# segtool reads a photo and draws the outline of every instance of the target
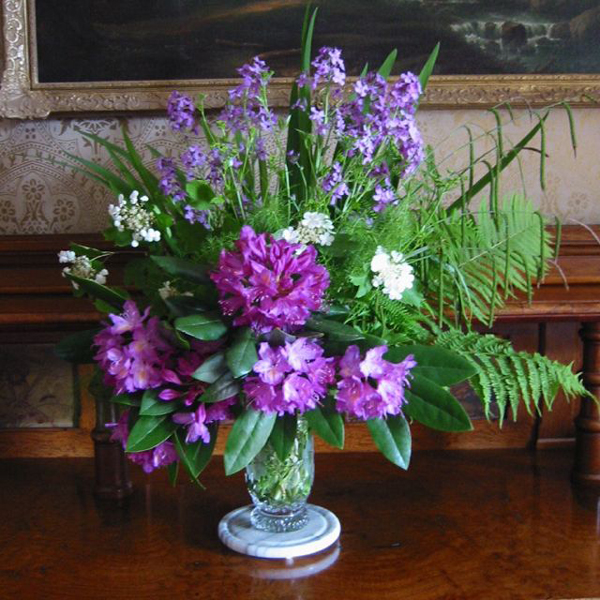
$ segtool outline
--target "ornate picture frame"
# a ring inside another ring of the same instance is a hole
[[[2,20],[4,44],[0,96],[0,117],[17,118],[43,118],[53,114],[159,111],[164,109],[167,98],[172,89],[205,94],[207,109],[222,106],[226,98],[226,90],[230,88],[234,80],[225,79],[40,83],[37,77],[37,41],[35,35],[35,0],[2,0]],[[514,106],[540,106],[566,101],[573,106],[596,106],[600,100],[600,74],[563,74],[553,75],[520,74],[516,75],[448,75],[432,77],[423,105],[435,109],[485,108],[509,101]],[[279,78],[273,81],[271,100],[274,106],[284,106],[287,102],[291,78]]]

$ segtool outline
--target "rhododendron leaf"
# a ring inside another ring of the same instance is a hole
[[[304,417],[307,419],[310,429],[330,445],[339,448],[343,448],[344,444],[344,422],[342,416],[334,410],[333,406],[329,406],[326,402],[323,406],[304,413]]]
[[[288,457],[294,444],[297,428],[297,420],[296,415],[286,414],[277,418],[269,439],[279,459],[283,461]]]
[[[444,431],[467,431],[473,428],[470,419],[462,406],[449,392],[432,381],[420,375],[415,374],[411,381],[411,390],[406,389],[405,392],[408,403],[403,409],[406,414],[417,421],[433,429]]]
[[[251,328],[243,328],[237,332],[233,343],[226,352],[226,357],[227,365],[235,378],[241,377],[251,372],[254,365],[258,360],[256,348],[256,342]]]
[[[123,394],[113,395],[110,399],[111,402],[122,405],[129,406],[139,407],[141,404],[141,400],[136,396],[129,394],[125,393]]]
[[[222,337],[227,332],[227,327],[216,313],[207,313],[209,312],[177,318],[174,323],[176,329],[194,338],[204,341],[215,341]]]
[[[319,315],[315,314],[306,321],[306,329],[322,333],[324,333],[330,340],[344,342],[352,342],[364,339],[364,335],[352,327],[348,325],[335,321],[326,319]]]
[[[267,441],[275,424],[276,413],[269,414],[248,408],[238,416],[234,423],[227,440],[224,455],[225,473],[230,475],[239,471],[248,465],[263,447]]]
[[[149,390],[146,390],[143,395],[140,410],[140,415],[145,416],[159,416],[174,413],[178,408],[178,403],[173,400],[169,401],[161,400],[159,397],[160,390],[156,389]]]
[[[165,415],[161,416],[140,416],[131,431],[127,443],[126,452],[140,452],[152,449],[168,439],[177,428],[179,426],[172,421],[170,415]]]
[[[207,426],[210,433],[210,440],[207,445],[200,439],[196,442],[189,444],[185,442],[185,434],[180,428],[173,437],[177,451],[182,463],[190,475],[193,480],[196,480],[200,474],[208,464],[212,456],[217,437],[218,427],[218,423],[212,423]]]
[[[387,459],[403,469],[408,469],[411,455],[411,435],[410,428],[405,418],[400,415],[382,419],[371,419],[366,422],[372,437],[377,447]]]
[[[126,293],[105,286],[94,281],[69,274],[65,275],[71,280],[78,284],[80,288],[94,298],[101,300],[116,309],[121,310],[128,297]]]
[[[230,398],[238,394],[241,389],[241,383],[235,380],[230,372],[226,372],[219,379],[209,386],[198,400],[205,403],[213,403]]]
[[[94,362],[94,356],[95,352],[92,347],[94,338],[98,333],[99,329],[94,329],[74,333],[62,339],[54,348],[54,354],[63,360],[77,364],[86,364]]]
[[[179,470],[179,461],[175,461],[166,467],[169,479],[169,483],[174,487],[176,486]]]
[[[207,308],[195,297],[180,295],[182,296],[172,296],[165,299],[164,301],[172,314],[177,317],[189,316],[200,312],[204,312]]]
[[[227,367],[224,353],[218,352],[205,360],[196,370],[192,375],[193,378],[210,384],[214,383],[227,372]]]
[[[413,375],[420,375],[441,386],[451,386],[467,379],[476,374],[476,368],[467,360],[451,351],[433,346],[413,345],[391,347],[385,355],[384,359],[394,363],[400,362],[407,356],[412,354],[418,364],[412,370]]]
[[[195,262],[175,257],[167,256],[158,256],[154,255],[149,257],[162,269],[170,275],[198,283],[206,283],[210,281],[208,276],[206,267]]]

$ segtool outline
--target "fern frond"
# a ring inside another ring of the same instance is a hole
[[[540,412],[542,405],[550,409],[557,394],[561,390],[568,399],[579,396],[593,397],[584,387],[578,375],[572,372],[572,365],[564,365],[537,353],[532,354],[514,350],[510,342],[489,334],[467,333],[453,328],[438,335],[436,341],[438,345],[453,351],[470,361],[478,371],[471,383],[482,401],[486,417],[489,418],[491,402],[495,401],[498,406],[501,426],[507,407],[509,406],[515,420],[521,401],[529,413]]]

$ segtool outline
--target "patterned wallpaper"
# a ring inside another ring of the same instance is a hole
[[[66,161],[66,151],[106,165],[111,163],[103,148],[81,136],[80,131],[92,132],[115,141],[120,137],[120,122],[113,118],[77,118],[36,121],[0,120],[0,235],[60,233],[81,233],[99,231],[106,222],[106,207],[111,200],[110,194],[98,184],[59,163]],[[544,192],[538,184],[539,158],[535,153],[530,153],[522,159],[522,170],[528,194],[545,213],[557,215],[564,220],[574,219],[590,223],[600,223],[600,173],[596,160],[600,152],[600,109],[581,109],[574,112],[578,136],[578,154],[573,157],[566,114],[558,109],[550,118],[548,124],[547,188]],[[435,147],[439,162],[448,169],[457,169],[468,157],[464,145],[467,139],[465,125],[469,125],[476,134],[494,126],[493,115],[484,111],[421,111],[420,122],[426,141]],[[162,117],[133,117],[123,121],[148,166],[153,164],[147,143],[166,153],[176,153],[180,145]],[[535,121],[531,121],[526,111],[516,111],[517,122],[506,127],[505,134],[515,143]],[[522,189],[520,169],[515,165],[504,178],[502,193]],[[481,148],[489,147],[490,139],[483,136],[479,143]]]

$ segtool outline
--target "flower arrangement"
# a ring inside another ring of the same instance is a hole
[[[569,367],[512,349],[508,342],[473,332],[472,322],[491,323],[497,309],[516,291],[531,294],[533,278],[541,279],[554,250],[543,219],[523,197],[498,198],[498,175],[543,127],[545,117],[518,143],[505,152],[499,124],[494,165],[486,157],[472,160],[463,171],[444,174],[436,167],[432,150],[425,147],[414,116],[435,61],[436,49],[418,77],[410,72],[389,80],[396,53],[391,54],[378,71],[366,72],[348,84],[340,49],[324,47],[310,60],[314,15],[304,26],[301,72],[292,89],[289,113],[278,116],[267,103],[271,73],[260,57],[239,69],[241,80],[217,118],[207,116],[202,103],[175,91],[167,106],[171,126],[185,138],[187,149],[177,158],[157,155],[157,175],[145,167],[124,131],[124,148],[86,133],[108,150],[116,169],[112,172],[72,156],[82,169],[111,188],[119,200],[108,208],[111,222],[104,236],[116,246],[138,249],[126,272],[132,293],[107,284],[106,253],[76,244],[59,255],[77,295],[89,294],[106,316],[99,330],[65,340],[58,348],[62,356],[79,361],[89,348],[111,400],[125,407],[112,435],[145,471],[181,464],[196,481],[210,458],[221,422],[233,420],[223,456],[227,475],[243,469],[269,444],[282,462],[291,454],[299,428],[308,429],[336,447],[343,447],[346,421],[364,421],[379,450],[392,462],[407,469],[411,457],[410,424],[413,420],[442,431],[470,430],[470,419],[449,388],[468,378],[488,411],[495,401],[501,421],[509,408],[538,407],[542,397],[549,407],[559,387],[569,396],[587,393]],[[470,205],[487,186],[491,197],[473,209]],[[485,160],[490,170],[477,180],[475,167]]]

